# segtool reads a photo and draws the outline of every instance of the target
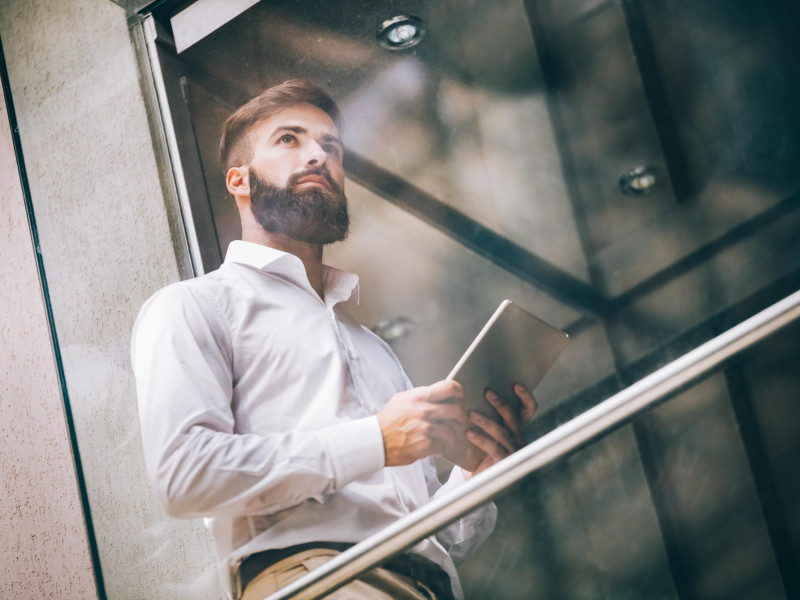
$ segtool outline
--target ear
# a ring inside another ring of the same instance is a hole
[[[248,166],[241,166],[239,167],[231,167],[226,174],[226,185],[228,192],[232,194],[239,202],[245,197],[249,200],[250,192]]]

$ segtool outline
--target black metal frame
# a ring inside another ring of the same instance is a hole
[[[184,63],[174,52],[174,48],[168,41],[161,40],[156,44],[159,61],[164,75],[164,81],[176,135],[181,162],[186,173],[192,173],[185,180],[189,203],[191,208],[193,224],[197,235],[199,249],[205,272],[216,269],[222,263],[222,255],[212,208],[206,184],[192,120],[187,104]]]
[[[689,166],[686,160],[683,145],[678,134],[678,129],[669,101],[660,66],[654,49],[649,26],[642,7],[641,0],[621,0],[621,6],[625,17],[628,34],[632,45],[645,96],[652,115],[652,119],[661,147],[667,169],[677,201],[686,200],[697,191]]]

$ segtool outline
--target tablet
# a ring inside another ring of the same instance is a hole
[[[537,318],[509,300],[504,300],[483,328],[447,377],[460,382],[466,392],[467,408],[477,411],[502,424],[502,418],[484,398],[485,389],[490,388],[515,409],[519,408],[520,402],[512,389],[513,383],[519,383],[533,391],[564,349],[568,340],[568,335]],[[468,470],[474,470],[484,454],[468,442],[463,435],[459,442],[445,453],[444,457]]]

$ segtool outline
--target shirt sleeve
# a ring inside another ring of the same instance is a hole
[[[215,300],[199,289],[184,282],[164,288],[144,304],[133,328],[132,359],[136,382],[143,445],[148,475],[159,499],[170,516],[188,518],[228,515],[271,514],[309,500],[321,502],[350,482],[383,468],[385,460],[381,433],[376,416],[363,418],[315,431],[291,431],[266,435],[234,433],[233,398],[233,349],[225,315]]]
[[[479,548],[494,530],[497,519],[497,509],[494,503],[489,502],[446,527],[436,533],[436,537],[456,564],[462,561]],[[425,471],[429,492],[433,498],[443,496],[465,482],[460,467],[454,467],[447,482],[443,485],[439,482],[434,464],[432,459],[427,459]]]

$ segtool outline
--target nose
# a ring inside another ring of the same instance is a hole
[[[320,166],[326,163],[327,154],[321,146],[315,141],[310,141],[306,153],[305,160],[307,166]]]

